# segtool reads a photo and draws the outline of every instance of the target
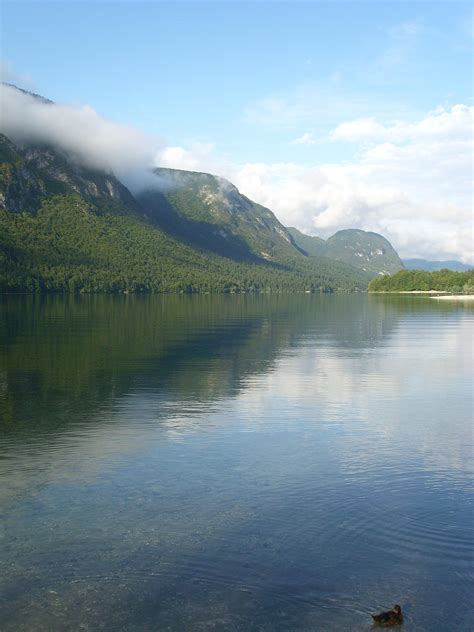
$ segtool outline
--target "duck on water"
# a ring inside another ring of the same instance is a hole
[[[374,625],[384,627],[399,625],[403,623],[403,617],[400,605],[396,604],[391,610],[375,615],[371,615],[374,621]]]

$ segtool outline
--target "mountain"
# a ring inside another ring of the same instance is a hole
[[[437,261],[413,258],[415,259],[404,259],[403,263],[406,269],[432,271],[436,271],[444,269],[461,272],[474,268],[474,264],[469,265],[455,260]]]
[[[306,235],[294,227],[291,227],[287,229],[295,243],[303,252],[309,256],[319,256],[323,252],[325,244],[325,240],[319,237]]]
[[[382,236],[376,233],[354,229],[340,230],[327,240],[324,255],[360,268],[370,273],[379,274],[394,273],[403,268],[403,264],[390,243]]]
[[[291,236],[270,210],[252,202],[226,181],[208,174],[157,169],[157,191],[148,191],[137,198],[111,173],[85,167],[51,145],[17,144],[0,135],[0,291],[137,292],[327,291],[336,290],[366,290],[369,278],[365,273],[348,265],[322,257],[307,257],[295,244]]]
[[[225,179],[210,174],[162,168],[154,169],[159,190],[149,190],[139,195],[137,199],[161,228],[178,238],[199,247],[207,249],[219,254],[242,260],[267,261],[276,261],[283,256],[293,256],[300,254],[290,234],[270,210],[254,202],[239,192],[237,188]]]
[[[302,251],[311,256],[324,256],[328,258],[343,262],[363,270],[372,276],[380,274],[391,274],[403,268],[403,263],[389,241],[379,234],[356,229],[349,229],[338,231],[326,241],[318,237],[308,236],[294,228],[290,228],[289,232],[297,245]]]
[[[36,213],[41,206],[42,202],[53,195],[75,193],[89,202],[97,204],[114,202],[118,205],[136,213],[143,214],[142,210],[128,189],[111,174],[79,166],[57,151],[52,146],[32,144],[20,148],[0,133],[0,207],[9,212],[23,212]]]

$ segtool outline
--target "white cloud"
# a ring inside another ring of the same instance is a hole
[[[297,145],[301,145],[310,146],[315,144],[316,142],[313,137],[313,135],[309,132],[305,132],[307,133],[304,133],[299,137],[293,140],[290,144]]]
[[[379,138],[384,136],[385,128],[372,117],[371,118],[363,118],[348,122],[343,123],[337,126],[330,134],[331,140],[337,141],[339,140],[351,142],[357,142]]]
[[[75,106],[46,103],[28,94],[6,85],[0,86],[1,109],[0,131],[14,141],[18,142],[31,141],[52,143],[68,154],[79,163],[113,172],[131,188],[140,188],[152,177],[148,168],[153,164],[157,149],[163,146],[163,142],[158,138],[154,138],[137,129],[114,122],[101,116],[89,106]]]
[[[397,121],[387,124],[381,124],[373,118],[361,118],[339,124],[329,135],[332,141],[360,142],[365,141],[383,141],[399,143],[408,141],[413,142],[421,139],[425,140],[430,139],[438,141],[445,139],[452,141],[469,139],[469,131],[472,127],[474,108],[461,104],[457,104],[448,109],[440,107],[428,113],[426,117],[415,123],[411,122]]]
[[[221,160],[217,162],[215,154],[215,146],[210,143],[195,143],[188,149],[177,146],[170,146],[166,147],[155,156],[155,163],[163,167],[174,169],[181,169],[193,171],[200,171],[213,172],[222,170],[224,162]]]
[[[206,156],[206,165],[212,163],[214,172],[230,179],[247,196],[272,209],[284,224],[298,227],[306,232],[326,237],[342,228],[355,227],[381,233],[389,239],[402,256],[420,256],[428,258],[460,258],[471,263],[473,259],[472,217],[472,119],[474,108],[459,104],[449,108],[438,108],[417,121],[398,121],[384,125],[373,118],[360,119],[339,124],[330,135],[331,139],[360,143],[352,160],[344,163],[309,166],[293,163],[255,163],[218,165],[210,156]]]
[[[199,169],[202,163],[196,155],[191,151],[178,146],[169,146],[162,151],[158,159],[160,165],[164,167],[191,170],[195,171]]]

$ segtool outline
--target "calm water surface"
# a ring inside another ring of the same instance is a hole
[[[4,297],[0,303],[0,594],[0,628],[2,632],[75,630],[186,631],[362,631],[371,629],[369,613],[401,603],[405,613],[404,631],[468,631],[474,628],[473,516],[472,345],[474,314],[472,307],[438,302],[423,297],[343,296],[254,296],[185,297]]]

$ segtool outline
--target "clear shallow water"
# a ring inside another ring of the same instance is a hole
[[[295,295],[291,296],[3,298],[0,303],[0,514],[0,627],[2,631],[109,630],[371,630],[369,613],[401,603],[405,611],[405,631],[465,631],[473,629],[473,523],[472,342],[474,311],[470,307],[411,297]]]

